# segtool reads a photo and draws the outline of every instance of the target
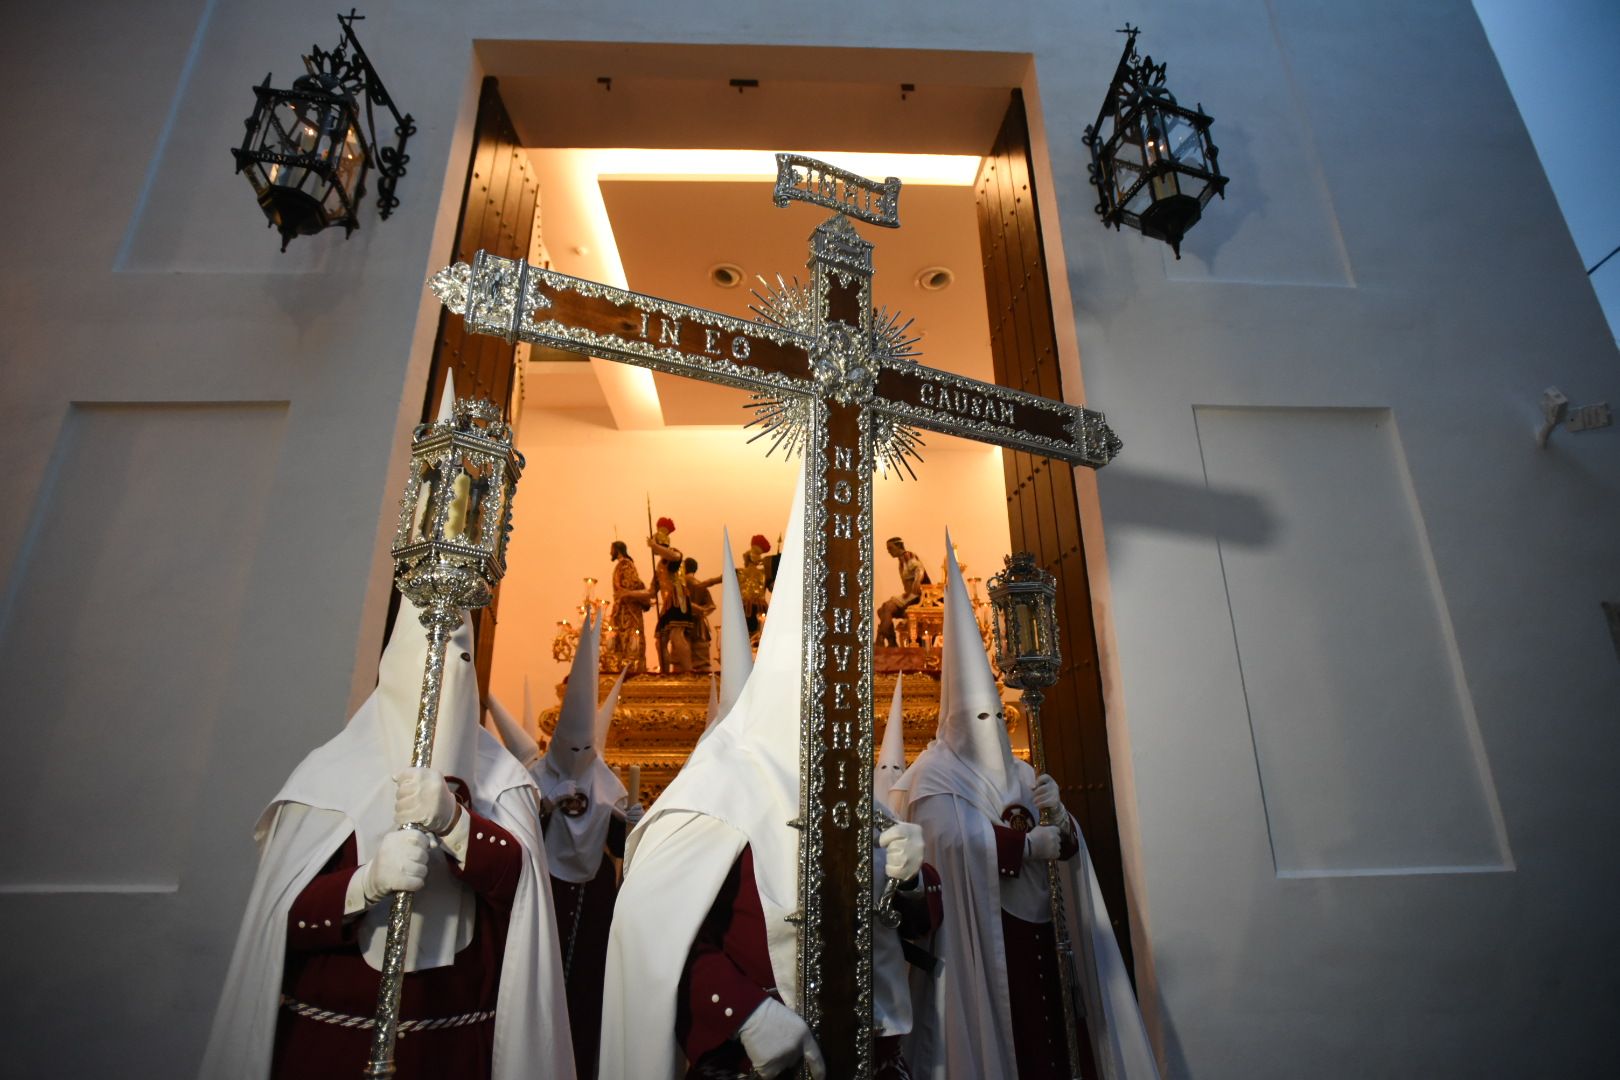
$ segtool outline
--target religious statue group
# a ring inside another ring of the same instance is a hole
[[[659,666],[707,663],[695,616],[715,609],[695,564],[670,543],[675,522],[661,519],[650,544],[659,569],[653,587],[643,584],[623,544],[615,544],[614,607],[583,629],[555,731],[544,753],[497,701],[487,703],[500,739],[483,725],[469,621],[453,635],[446,654],[431,767],[408,767],[429,637],[406,607],[381,657],[376,689],[341,731],[295,769],[256,824],[259,864],[201,1073],[220,1080],[358,1078],[366,1072],[392,893],[414,894],[392,1075],[402,1078],[599,1078],[611,1080],[825,1076],[820,1046],[798,1009],[797,936],[800,789],[803,481],[780,548],[773,602],[750,665],[735,662],[722,711],[667,789],[645,810],[601,758],[619,684],[598,704],[597,670],[644,671],[642,614],[655,608]],[[1012,754],[1001,697],[953,554],[947,557],[942,694],[934,741],[906,767],[897,687],[874,775],[872,1063],[875,1077],[996,1080],[1072,1077],[1066,1024],[1078,1026],[1084,1076],[1155,1076],[1139,1017],[1117,1007],[1130,994],[1108,926],[1079,912],[1092,892],[1081,834],[1052,780]],[[1061,880],[1074,905],[1059,915],[1090,961],[1086,1020],[1065,1013],[1049,881]],[[755,536],[741,573],[723,561],[725,620],[756,629],[765,591],[765,537]],[[916,567],[891,613],[897,615],[924,578]],[[747,575],[759,569],[752,610]],[[601,655],[608,627],[615,654]]]
[[[652,586],[645,583],[625,541],[614,541],[610,549],[613,571],[611,580],[612,602],[607,618],[609,630],[601,653],[602,670],[637,674],[649,671],[645,617],[650,611],[655,614],[653,638],[658,672],[710,674],[714,666],[711,618],[717,609],[710,590],[722,577],[698,578],[699,562],[673,545],[674,520],[661,516],[647,540],[654,570]],[[735,568],[750,640],[757,641],[766,607],[776,559],[769,557],[772,545],[763,534],[755,534],[743,556],[743,565]]]

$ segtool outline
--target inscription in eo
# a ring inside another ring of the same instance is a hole
[[[737,362],[748,362],[755,346],[750,338],[741,334],[729,335],[710,327],[685,327],[681,319],[642,310],[639,314],[639,339],[661,346],[671,348],[696,356],[725,357]]]

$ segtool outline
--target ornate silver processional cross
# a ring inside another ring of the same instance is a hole
[[[766,429],[806,455],[805,620],[801,766],[800,854],[798,974],[802,1009],[826,1056],[829,1077],[871,1076],[872,982],[873,557],[872,479],[875,468],[907,467],[918,443],[912,428],[933,430],[1094,468],[1107,464],[1121,445],[1099,412],[921,366],[899,321],[871,306],[872,245],[858,234],[850,219],[898,228],[898,178],[879,184],[804,156],[779,154],[775,205],[804,201],[836,211],[811,233],[810,282],[767,290],[754,322],[599,284],[482,252],[435,275],[430,287],[471,331],[548,346],[752,391]]]

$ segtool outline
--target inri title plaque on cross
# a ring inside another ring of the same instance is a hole
[[[858,233],[851,218],[882,227],[898,227],[899,179],[879,183],[800,155],[778,154],[777,206],[803,201],[835,211],[810,235],[809,282],[770,290],[756,322],[619,289],[482,252],[434,276],[432,290],[476,332],[558,348],[754,391],[765,426],[806,456],[805,631],[802,724],[800,842],[798,975],[802,1008],[825,1054],[830,1077],[870,1077],[873,1009],[871,959],[872,923],[873,612],[872,477],[880,462],[907,467],[917,441],[912,429],[933,430],[1094,468],[1104,466],[1121,448],[1102,413],[922,366],[897,320],[874,311],[871,290],[873,245]]]

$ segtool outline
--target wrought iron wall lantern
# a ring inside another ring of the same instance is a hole
[[[1195,110],[1179,105],[1165,84],[1166,65],[1153,63],[1151,56],[1139,55],[1135,47],[1139,29],[1126,25],[1127,42],[1095,124],[1086,128],[1083,142],[1091,151],[1090,178],[1101,196],[1096,208],[1105,225],[1128,225],[1149,237],[1169,243],[1179,260],[1181,241],[1214,195],[1223,197],[1228,178],[1218,173],[1218,150],[1208,134],[1213,118],[1204,113],[1200,103]]]
[[[358,212],[369,170],[376,168],[379,216],[385,220],[400,202],[393,192],[407,162],[406,141],[416,130],[412,116],[401,115],[354,33],[353,24],[364,17],[352,12],[338,16],[343,38],[330,52],[316,46],[303,58],[307,73],[296,80],[290,90],[273,89],[270,74],[254,90],[256,102],[240,147],[232,150],[238,174],[245,171],[271,227],[280,231],[283,252],[293,236],[314,234],[330,227],[343,226],[346,237],[358,227]],[[394,118],[394,145],[379,144],[373,110],[380,105]]]

